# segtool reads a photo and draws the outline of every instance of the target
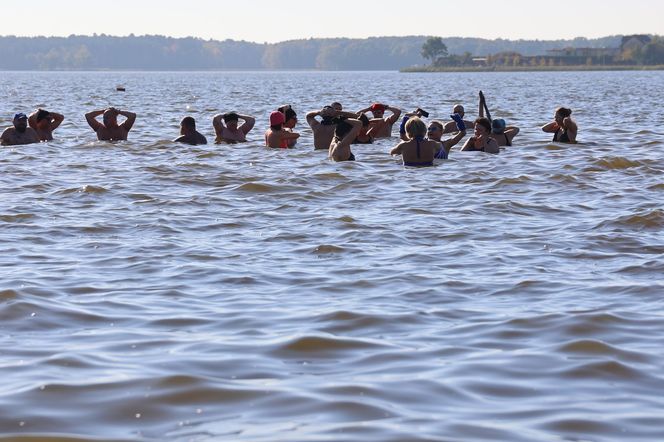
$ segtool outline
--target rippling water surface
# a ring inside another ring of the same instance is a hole
[[[664,111],[664,77],[661,72],[432,74],[366,73],[3,73],[0,77],[0,114],[5,128],[14,113],[44,106],[67,116],[53,143],[0,148],[0,440],[360,441],[664,441],[664,179]],[[358,162],[335,164],[316,151],[303,115],[336,99],[352,110],[379,101],[409,110],[418,106],[443,119],[457,101],[465,104],[469,117],[476,116],[477,90],[484,90],[493,113],[522,128],[514,146],[497,155],[452,152],[450,160],[428,169],[405,169],[387,154],[397,139],[354,148]],[[181,117],[192,114],[210,141],[212,115],[232,109],[256,115],[258,124],[245,146],[185,146],[173,144]],[[112,104],[140,115],[127,143],[97,142],[82,114]],[[288,102],[299,112],[301,138],[295,150],[270,152],[261,146],[269,111]],[[555,145],[539,128],[560,104],[571,107],[580,128],[578,146]]]

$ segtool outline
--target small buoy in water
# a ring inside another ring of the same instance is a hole
[[[126,90],[125,87],[121,86],[117,86],[116,89],[116,91],[120,91],[124,92]]]

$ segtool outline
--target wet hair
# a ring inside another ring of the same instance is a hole
[[[279,124],[270,126],[271,130],[275,131],[279,131],[283,129],[283,124],[281,123]]]
[[[39,122],[42,120],[47,119],[50,117],[50,112],[49,112],[45,110],[41,109],[37,112],[36,117],[36,121]]]
[[[231,112],[224,114],[222,117],[225,123],[226,122],[227,123],[235,121],[239,121],[239,116],[237,113],[233,112]]]
[[[335,139],[336,137],[339,141],[340,140],[350,132],[353,126],[351,124],[344,120],[338,120],[335,130]]]
[[[418,117],[410,117],[406,123],[405,128],[407,134],[408,134],[409,138],[414,139],[418,137],[424,137],[427,133],[427,127],[423,121]]]
[[[361,114],[359,118],[358,119],[362,122],[362,126],[365,127],[369,126],[369,121],[368,117],[364,114]]]
[[[568,108],[562,107],[560,107],[556,109],[556,114],[560,115],[562,118],[566,118],[571,116],[572,112],[572,110]]]
[[[475,125],[479,124],[480,125],[484,127],[486,130],[489,134],[492,130],[492,125],[491,121],[488,118],[484,117],[480,117],[475,120]]]
[[[441,133],[444,129],[444,125],[441,122],[437,120],[434,120],[429,123],[430,125],[434,125],[438,127],[441,131]]]
[[[192,116],[188,116],[183,118],[181,122],[181,126],[191,129],[195,130],[196,126],[195,120]]]
[[[342,109],[343,109],[343,105],[342,107],[341,103],[337,102],[332,102],[334,103],[331,103],[330,107],[334,108],[338,107]]]
[[[292,108],[288,107],[289,108],[286,108],[284,112],[283,112],[285,116],[285,121],[287,121],[293,118],[296,118],[297,114],[296,113]]]

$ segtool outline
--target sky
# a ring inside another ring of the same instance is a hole
[[[494,0],[453,1],[443,0],[306,1],[302,0],[275,1],[261,0],[230,1],[224,0],[114,0],[101,2],[88,0],[30,0],[1,10],[0,35],[35,36],[56,36],[104,34],[121,36],[130,35],[161,35],[221,40],[229,39],[271,43],[296,39],[337,37],[362,38],[377,36],[427,35],[445,37],[466,37],[551,40],[581,37],[594,38],[620,34],[664,34],[664,0],[505,0],[501,2]]]

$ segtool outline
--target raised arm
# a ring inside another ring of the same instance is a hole
[[[253,128],[255,124],[255,118],[251,116],[238,114],[238,118],[244,120],[244,123],[237,128],[242,131],[245,135],[249,133]]]
[[[64,118],[65,117],[61,114],[53,112],[49,112],[52,119],[51,122],[51,127],[50,127],[52,131],[56,129],[63,122]]]
[[[394,124],[398,119],[402,112],[401,109],[385,105],[385,109],[390,111],[394,114],[390,116],[390,117],[385,120],[389,124]]]
[[[441,143],[446,152],[450,151],[452,147],[459,143],[460,140],[466,135],[466,131],[464,129],[463,131],[459,131],[455,136],[449,139],[442,141]]]
[[[515,126],[507,126],[505,129],[504,134],[509,138],[510,142],[511,142],[516,135],[520,132],[519,128]]]
[[[551,121],[553,122],[548,123],[541,128],[543,132],[552,133],[554,133],[560,129],[560,127],[555,121]]]
[[[321,124],[315,117],[320,116],[322,111],[318,110],[319,111],[312,111],[306,114],[306,120],[308,125],[313,129],[317,127]]]
[[[125,129],[127,132],[130,131],[136,119],[136,114],[132,112],[117,110],[118,114],[123,116],[127,119],[119,126]]]
[[[219,141],[222,137],[223,125],[222,121],[223,117],[223,114],[218,114],[213,117],[213,119],[212,124],[215,131],[216,136]]]
[[[105,112],[105,109],[101,109],[103,110],[98,110],[92,111],[84,115],[90,127],[96,132],[100,128],[104,126],[99,122],[95,118],[101,115]]]

